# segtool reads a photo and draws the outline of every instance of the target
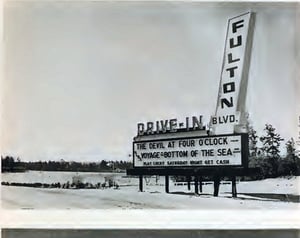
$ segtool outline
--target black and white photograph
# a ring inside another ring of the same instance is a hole
[[[244,2],[144,1],[18,1],[10,0],[3,3],[3,76],[0,83],[1,107],[1,205],[3,210],[95,209],[131,210],[135,209],[210,210],[259,210],[263,209],[293,211],[299,209],[300,197],[300,2]],[[5,230],[1,237],[15,237]]]

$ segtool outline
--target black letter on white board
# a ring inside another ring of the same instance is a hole
[[[237,35],[237,43],[234,42],[234,38],[230,38],[230,48],[234,48],[242,45],[242,38],[240,34],[238,37]]]
[[[232,32],[235,33],[236,33],[237,29],[242,27],[245,25],[241,24],[245,21],[243,20],[242,20],[232,23]]]
[[[233,107],[233,99],[234,98],[230,97],[230,101],[229,101],[225,98],[221,99],[221,108],[223,109],[224,108],[224,104],[228,107]]]
[[[238,68],[238,66],[234,66],[236,67],[232,67],[225,70],[230,72],[230,78],[234,77],[234,70]]]
[[[230,82],[230,83],[223,84],[223,92],[226,93],[234,92],[235,90],[235,83],[234,82]]]
[[[233,59],[232,53],[231,53],[229,54],[228,55],[228,63],[232,63],[236,62],[240,60],[240,58]]]

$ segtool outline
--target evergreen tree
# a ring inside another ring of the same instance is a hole
[[[249,127],[249,153],[250,157],[256,157],[258,155],[258,151],[257,144],[258,140],[257,131],[252,128],[254,127],[250,126]]]
[[[281,166],[282,173],[284,173],[284,175],[297,175],[298,173],[298,158],[296,155],[295,141],[292,137],[291,139],[287,141],[286,146],[286,150],[287,154],[284,160],[282,161]]]
[[[272,176],[273,176],[277,177],[278,173],[278,161],[280,157],[279,152],[280,154],[280,142],[284,140],[283,139],[279,134],[275,133],[275,128],[270,124],[266,124],[264,130],[266,134],[265,136],[260,137],[260,141],[261,141],[263,145],[262,150],[265,154],[269,160],[272,170],[268,173]]]
[[[291,139],[287,141],[286,145],[287,155],[295,155],[296,148],[295,147],[295,143],[293,138],[291,138]]]

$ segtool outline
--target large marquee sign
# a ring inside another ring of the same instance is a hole
[[[143,176],[148,175],[165,175],[165,187],[167,194],[169,191],[169,176],[186,176],[188,187],[190,190],[190,182],[193,177],[196,195],[198,192],[198,183],[200,180],[200,192],[202,192],[202,182],[203,176],[212,176],[214,181],[214,196],[217,196],[219,191],[220,179],[225,176],[231,177],[232,183],[232,196],[236,198],[236,176],[243,175],[250,173],[257,173],[260,171],[248,167],[249,141],[246,124],[247,114],[245,108],[246,94],[254,25],[254,14],[250,12],[229,19],[228,23],[219,89],[215,114],[210,119],[208,124],[202,122],[203,117],[186,117],[185,120],[178,120],[174,118],[167,120],[157,120],[153,122],[137,123],[137,134],[133,141],[133,169],[126,170],[128,175],[139,175],[139,189],[143,192]]]
[[[222,68],[216,112],[214,117],[212,117],[211,124],[214,129],[215,134],[233,133],[234,131],[235,125],[245,125],[245,105],[247,84],[251,50],[254,24],[254,16],[251,12],[229,19],[227,29],[227,33],[226,37]]]
[[[233,134],[229,135],[205,136],[182,138],[151,140],[133,141],[133,157],[134,167],[142,167],[146,168],[153,167],[188,167],[192,166],[203,167],[207,167],[211,166],[215,167],[232,166],[247,166],[248,140],[248,134]]]

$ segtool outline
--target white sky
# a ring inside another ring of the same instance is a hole
[[[227,19],[251,10],[257,13],[247,97],[247,107],[254,126],[261,134],[265,123],[271,123],[284,138],[297,137],[297,116],[300,112],[296,91],[299,93],[299,33],[299,4],[226,3],[152,2],[19,2],[9,1],[5,3],[4,14],[4,80],[2,80],[2,110],[1,137],[2,155],[9,154],[19,156],[24,160],[44,160],[53,159],[80,160],[119,159],[126,160],[131,152],[132,140],[136,133],[136,123],[142,122],[198,115],[203,115],[208,119],[215,111],[227,24]]]

